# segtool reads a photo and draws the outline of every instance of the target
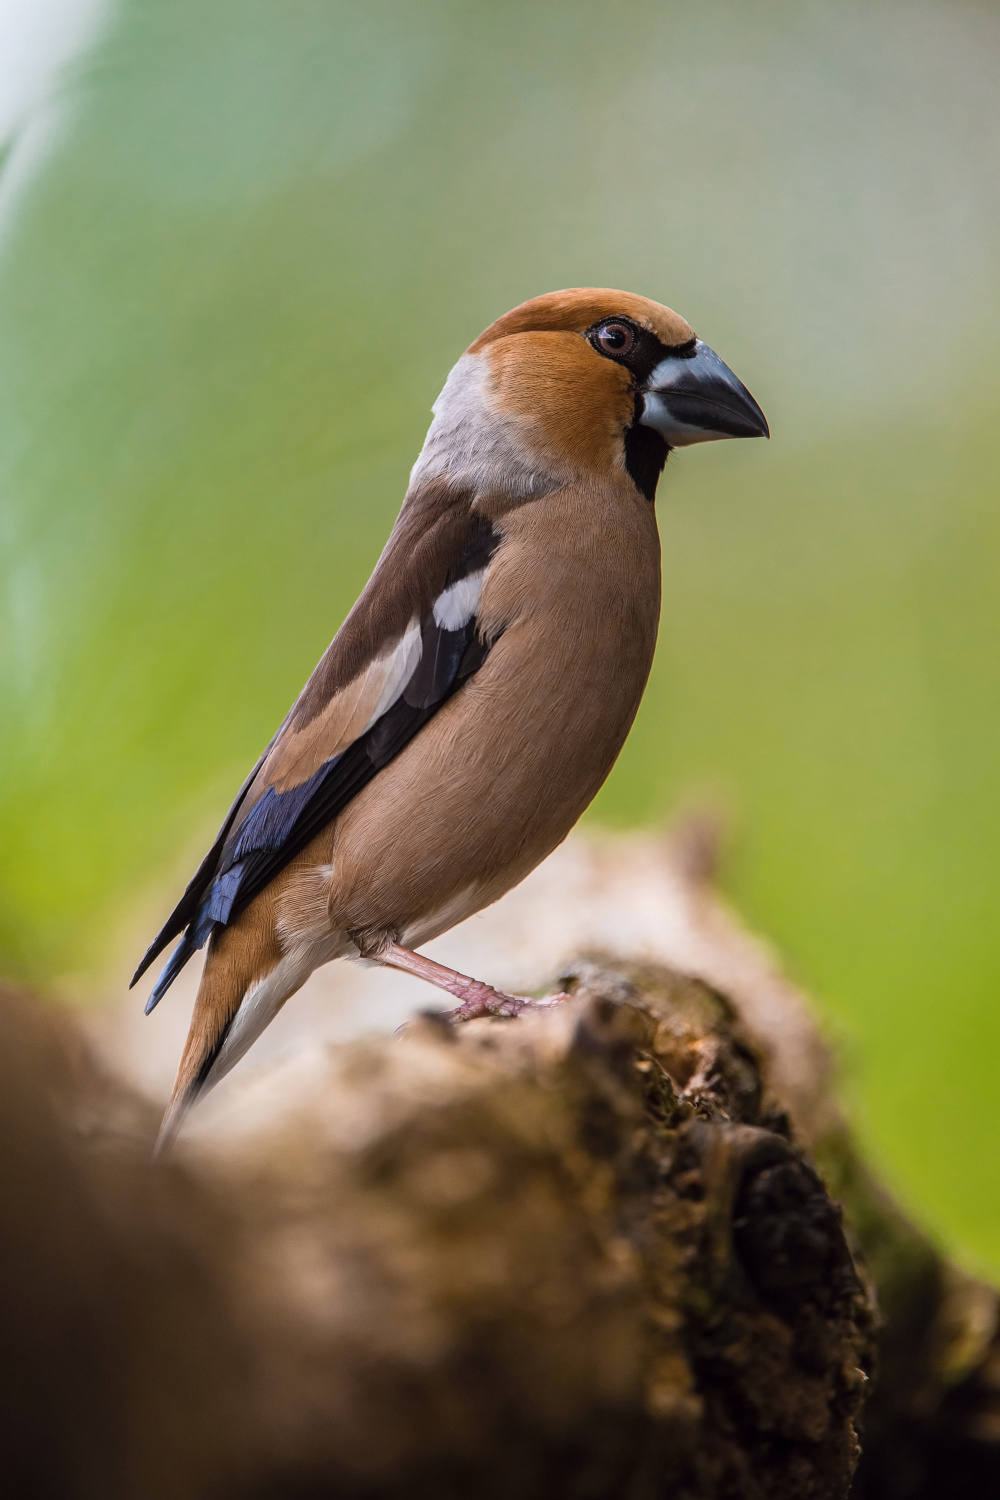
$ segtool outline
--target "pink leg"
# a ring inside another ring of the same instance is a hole
[[[529,1000],[501,992],[486,984],[459,973],[425,956],[414,952],[392,942],[378,956],[377,962],[414,975],[446,991],[461,1002],[457,1008],[444,1013],[446,1018],[454,1022],[465,1021],[487,1016],[514,1017],[534,1004]]]

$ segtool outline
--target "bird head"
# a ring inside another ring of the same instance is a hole
[[[604,289],[572,289],[534,298],[504,315],[483,332],[458,361],[434,407],[435,417],[412,481],[441,477],[474,493],[505,497],[515,503],[586,475],[629,477],[650,500],[669,450],[715,439],[770,435],[764,414],[745,386],[681,316],[665,306],[633,294]]]

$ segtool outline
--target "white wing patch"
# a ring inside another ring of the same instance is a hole
[[[369,728],[398,699],[415,671],[420,659],[422,646],[420,623],[414,620],[389,655],[378,658],[368,669],[369,675],[384,674],[382,689],[365,727]]]
[[[487,569],[482,569],[454,583],[444,590],[435,603],[433,610],[434,621],[443,630],[456,631],[467,625],[477,611]]]
[[[398,640],[374,659],[326,703],[322,711],[301,730],[291,726],[279,739],[271,755],[261,768],[259,785],[272,785],[279,793],[299,784],[325,761],[346,751],[397,703],[419,666],[423,648],[422,622],[414,618]],[[444,589],[433,605],[433,620],[438,629],[452,631],[464,629],[477,613],[487,568],[482,568]]]
[[[422,642],[419,622],[414,619],[394,645],[373,660],[326,703],[322,711],[300,731],[293,726],[282,735],[259,773],[262,785],[271,784],[280,792],[300,783],[324,761],[343,752],[372,726],[398,699],[413,675],[421,656]]]

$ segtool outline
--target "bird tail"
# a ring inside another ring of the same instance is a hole
[[[192,1104],[227,1073],[265,1028],[285,1000],[303,981],[305,974],[289,986],[288,965],[272,922],[260,920],[260,913],[252,925],[242,918],[230,927],[218,928],[211,937],[186,1043],[154,1152],[158,1157],[171,1144]]]

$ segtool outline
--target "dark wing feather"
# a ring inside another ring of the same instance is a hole
[[[168,944],[191,923],[196,914],[207,889],[214,879],[225,842],[251,787],[277,739],[276,735],[245,780],[222,825],[215,841],[188,884],[179,902],[145,953],[130,983],[130,989],[137,982]]]
[[[133,984],[178,932],[184,935],[158,979],[146,1007],[150,1011],[194,952],[202,947],[216,926],[231,922],[406,744],[484,661],[490,645],[480,636],[475,615],[451,630],[436,621],[433,607],[443,590],[487,565],[501,538],[494,528],[452,495],[439,489],[409,497],[375,573],[282,727],[240,791],[213,846],[137,970]],[[421,620],[421,649],[412,671],[395,701],[343,750],[325,759],[299,782],[279,789],[284,735],[308,726],[338,692],[402,635],[414,618]]]
[[[408,701],[407,690],[369,729],[340,754],[327,760],[307,781],[282,793],[270,786],[243,823],[233,849],[223,857],[210,894],[209,914],[213,921],[227,923],[248,905],[296,854],[300,852],[415,735],[485,659],[489,648],[476,634],[475,619],[463,631],[439,633],[453,638],[439,654],[446,667],[435,676],[430,697],[421,694],[417,702]]]

